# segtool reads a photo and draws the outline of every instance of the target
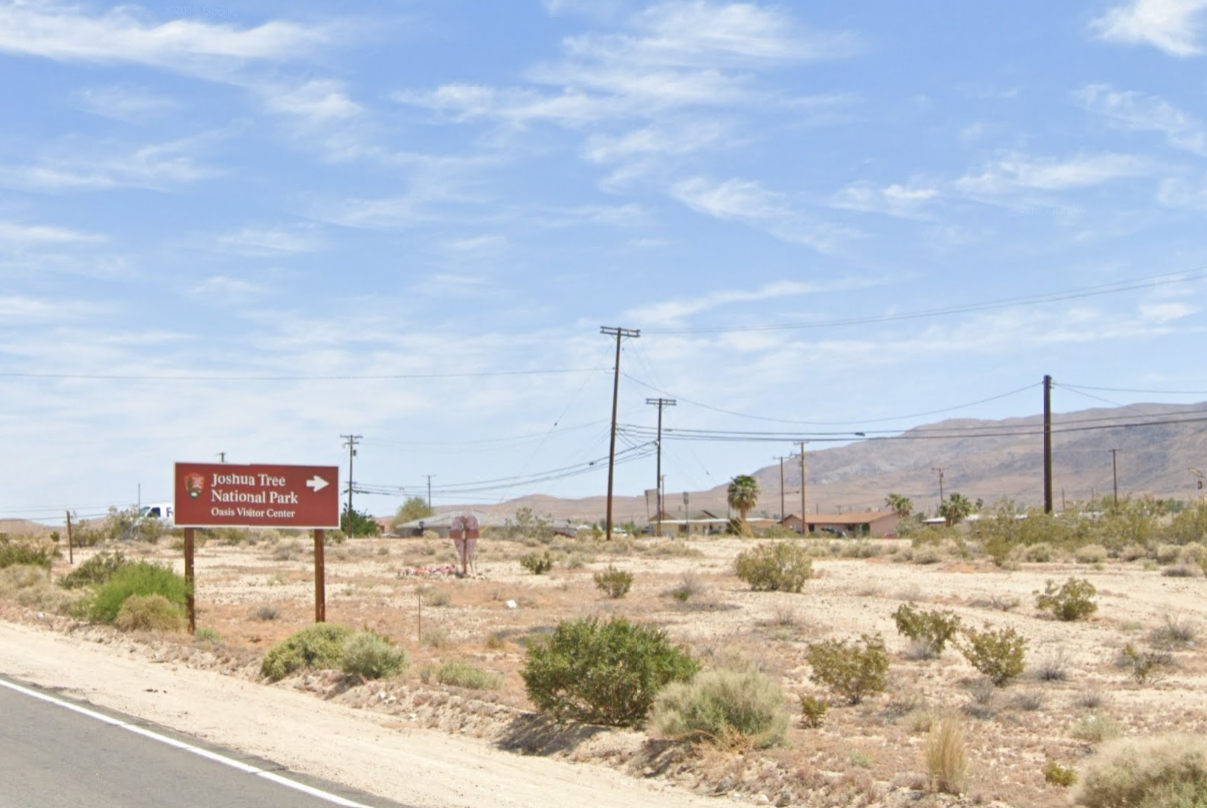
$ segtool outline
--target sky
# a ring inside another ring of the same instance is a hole
[[[127,4],[0,1],[0,516],[50,519],[171,498],[174,461],[340,465],[347,478],[345,435],[356,435],[356,509],[384,515],[431,483],[434,504],[497,503],[526,493],[573,497],[605,494],[616,342],[600,326],[640,330],[621,344],[617,494],[638,495],[655,484],[650,397],[676,399],[662,414],[666,428],[785,433],[773,441],[664,441],[663,472],[668,493],[709,488],[790,454],[790,437],[843,439],[950,418],[999,418],[1039,413],[1042,376],[1053,376],[1058,413],[1113,404],[1202,401],[1207,244],[1207,0],[724,3],[707,0],[432,0]]]

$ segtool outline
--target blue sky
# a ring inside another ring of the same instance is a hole
[[[1203,400],[1202,368],[1207,172],[1207,0],[1101,0],[1097,2],[754,3],[539,0],[115,5],[32,1],[0,4],[0,438],[0,516],[41,516],[69,506],[84,512],[169,496],[173,460],[347,464],[340,434],[360,434],[357,483],[423,490],[431,473],[438,503],[545,493],[561,496],[602,494],[611,392],[612,348],[600,325],[643,330],[623,346],[620,421],[652,426],[648,395],[679,398],[666,426],[726,430],[840,431],[907,427],[946,416],[1002,417],[1037,413],[1042,375],[1075,385],[1170,392],[1057,392],[1057,411],[1115,402]],[[768,464],[788,444],[667,443],[667,491],[706,488]],[[637,495],[654,484],[652,457],[618,467],[617,492]],[[401,496],[364,496],[357,505],[385,514]],[[455,485],[508,478],[469,497]],[[622,435],[621,447],[643,455],[640,439]]]

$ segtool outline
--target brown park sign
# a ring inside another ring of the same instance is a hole
[[[340,527],[339,470],[336,466],[249,465],[177,462],[174,470],[175,520],[176,526],[189,528],[226,526],[316,529],[334,529]]]

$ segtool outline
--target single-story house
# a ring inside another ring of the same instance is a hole
[[[881,537],[894,535],[900,518],[900,513],[893,511],[858,511],[842,514],[815,513],[807,516],[806,523],[809,534]],[[779,523],[799,532],[801,528],[801,518],[799,514],[792,513]]]

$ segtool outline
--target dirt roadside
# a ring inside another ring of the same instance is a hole
[[[222,674],[170,663],[152,664],[129,653],[87,639],[0,621],[0,668],[6,675],[175,729],[208,741],[275,761],[295,771],[325,778],[400,802],[420,806],[495,808],[547,805],[554,802],[621,808],[644,806],[691,808],[716,805],[717,801],[672,790],[655,781],[643,781],[599,766],[517,755],[496,749],[485,742],[401,725],[392,716],[348,708],[293,690],[265,686]]]

